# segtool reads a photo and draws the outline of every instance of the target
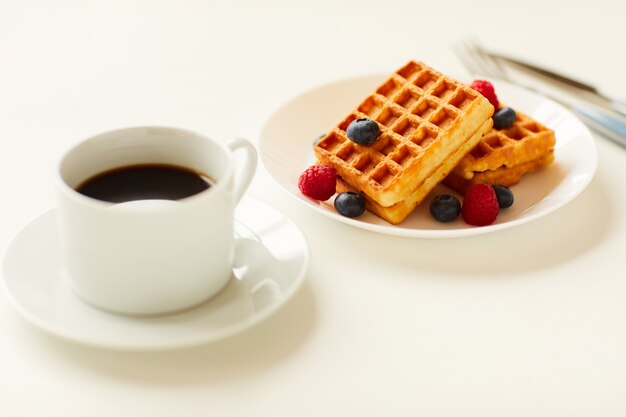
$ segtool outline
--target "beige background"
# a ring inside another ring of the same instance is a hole
[[[246,333],[212,345],[177,352],[129,354],[83,348],[52,338],[27,324],[0,299],[0,414],[4,416],[210,416],[626,416],[626,269],[623,262],[626,245],[626,151],[598,137],[599,169],[587,191],[561,210],[533,223],[485,236],[437,241],[388,237],[343,225],[309,210],[284,193],[261,168],[249,192],[281,208],[301,226],[311,245],[312,261],[304,287],[288,305],[268,321]],[[225,140],[238,134],[256,141],[264,121],[278,105],[299,92],[330,80],[371,72],[390,71],[414,57],[448,73],[464,73],[450,47],[467,35],[477,35],[487,47],[528,59],[596,84],[613,95],[626,97],[624,3],[617,1],[401,1],[262,1],[74,1],[39,2],[2,0],[0,6],[0,251],[26,222],[54,204],[50,178],[60,151],[86,136],[121,126],[156,124],[185,127]]]

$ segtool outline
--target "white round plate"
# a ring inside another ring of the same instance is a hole
[[[380,233],[410,237],[435,238],[467,236],[491,232],[525,223],[545,215],[561,207],[575,197],[588,185],[596,170],[597,156],[594,140],[589,131],[571,112],[551,100],[506,82],[493,80],[497,94],[501,101],[529,115],[554,130],[556,135],[555,158],[554,164],[538,172],[525,175],[520,183],[512,187],[516,200],[513,206],[501,212],[494,224],[482,227],[469,226],[460,218],[451,223],[439,223],[432,219],[428,211],[429,197],[399,225],[392,225],[368,212],[356,219],[341,216],[333,208],[333,198],[325,202],[317,202],[301,194],[297,186],[298,178],[302,171],[316,162],[311,147],[317,138],[333,127],[385,79],[385,75],[371,75],[343,80],[315,88],[292,99],[277,110],[264,125],[259,142],[260,158],[265,169],[288,193],[309,207],[336,220],[358,227]],[[449,189],[440,184],[431,194],[450,193]]]
[[[5,254],[2,267],[4,288],[10,302],[22,316],[40,328],[57,336],[87,345],[124,350],[161,350],[185,347],[212,342],[245,330],[267,318],[292,297],[303,281],[309,258],[307,243],[300,229],[288,218],[274,207],[251,197],[244,197],[236,211],[236,233],[239,237],[233,277],[224,290],[201,306],[175,314],[147,317],[124,316],[100,310],[84,302],[75,295],[64,281],[61,267],[59,241],[56,225],[56,209],[50,209],[25,226],[12,240]]]

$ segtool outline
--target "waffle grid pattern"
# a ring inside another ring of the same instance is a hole
[[[397,224],[401,222],[412,212],[414,208],[424,200],[432,188],[443,179],[447,172],[458,163],[459,160],[476,145],[484,133],[486,133],[493,126],[490,119],[481,126],[467,142],[451,155],[447,158],[446,163],[441,166],[425,181],[423,186],[417,189],[403,200],[391,206],[386,207],[382,206],[366,195],[364,195],[367,209],[387,221],[393,224]],[[337,192],[348,191],[353,191],[355,190],[338,177],[337,186]]]
[[[540,158],[552,150],[555,142],[553,131],[521,112],[517,112],[517,118],[511,127],[501,130],[492,129],[484,135],[476,147],[459,163],[454,172],[468,179],[478,172],[496,169],[503,166],[512,167]]]
[[[438,141],[446,130],[454,124],[476,100],[482,99],[477,92],[462,84],[453,80],[423,64],[411,61],[386,80],[373,94],[369,96],[347,117],[343,121],[316,144],[317,151],[335,156],[342,161],[333,160],[349,172],[349,176],[362,176],[373,188],[383,189],[404,173],[418,159],[424,154],[426,149]],[[368,117],[378,122],[381,132],[379,139],[372,146],[362,146],[354,143],[347,138],[346,129],[354,119]]]

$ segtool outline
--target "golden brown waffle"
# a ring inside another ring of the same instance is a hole
[[[447,159],[445,163],[441,166],[426,180],[424,185],[416,190],[405,199],[389,207],[384,207],[366,195],[364,195],[366,203],[366,208],[371,212],[393,224],[397,224],[403,221],[428,194],[450,171],[479,141],[484,133],[488,131],[492,125],[492,120],[488,119],[481,127],[466,143]],[[337,192],[350,191],[357,191],[338,177],[337,186]]]
[[[493,185],[497,184],[509,187],[520,182],[521,178],[524,174],[536,171],[550,165],[554,159],[554,155],[551,150],[548,154],[543,157],[511,167],[507,167],[503,166],[494,170],[485,171],[476,173],[471,180],[466,179],[453,172],[446,177],[444,184],[463,194],[468,190],[471,185],[481,183]]]
[[[445,184],[458,191],[463,193],[474,183],[498,184],[510,186],[518,183],[525,173],[535,171],[551,163],[554,159],[553,152],[555,141],[554,131],[550,129],[528,116],[518,111],[516,120],[510,128],[499,130],[493,129],[484,135],[476,147],[463,158],[457,166],[444,181]]]
[[[484,97],[465,85],[419,62],[411,61],[393,74],[332,130],[314,145],[314,151],[319,161],[336,169],[339,176],[352,188],[357,190],[382,207],[389,207],[404,200],[418,190],[425,195],[454,168],[445,162],[468,142],[493,114],[493,107]],[[374,144],[367,146],[356,144],[348,139],[346,129],[353,120],[368,117],[378,122],[382,134]],[[436,182],[430,179],[435,174],[440,179]]]

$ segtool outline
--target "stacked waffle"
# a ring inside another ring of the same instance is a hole
[[[498,130],[492,129],[482,137],[477,146],[464,157],[444,181],[445,184],[461,193],[465,193],[470,186],[477,183],[496,184],[511,186],[517,184],[525,173],[535,171],[548,165],[554,160],[555,132],[530,117],[518,111],[513,125],[506,129]]]
[[[483,96],[467,86],[419,62],[411,61],[392,75],[343,120],[314,145],[314,151],[320,163],[333,167],[338,175],[338,192],[352,190],[360,193],[364,196],[368,210],[391,223],[396,224],[404,220],[438,183],[448,176],[457,165],[479,142],[484,133],[490,130],[494,108]],[[382,132],[373,145],[361,145],[349,140],[346,131],[351,122],[360,118],[369,118],[377,122]]]

